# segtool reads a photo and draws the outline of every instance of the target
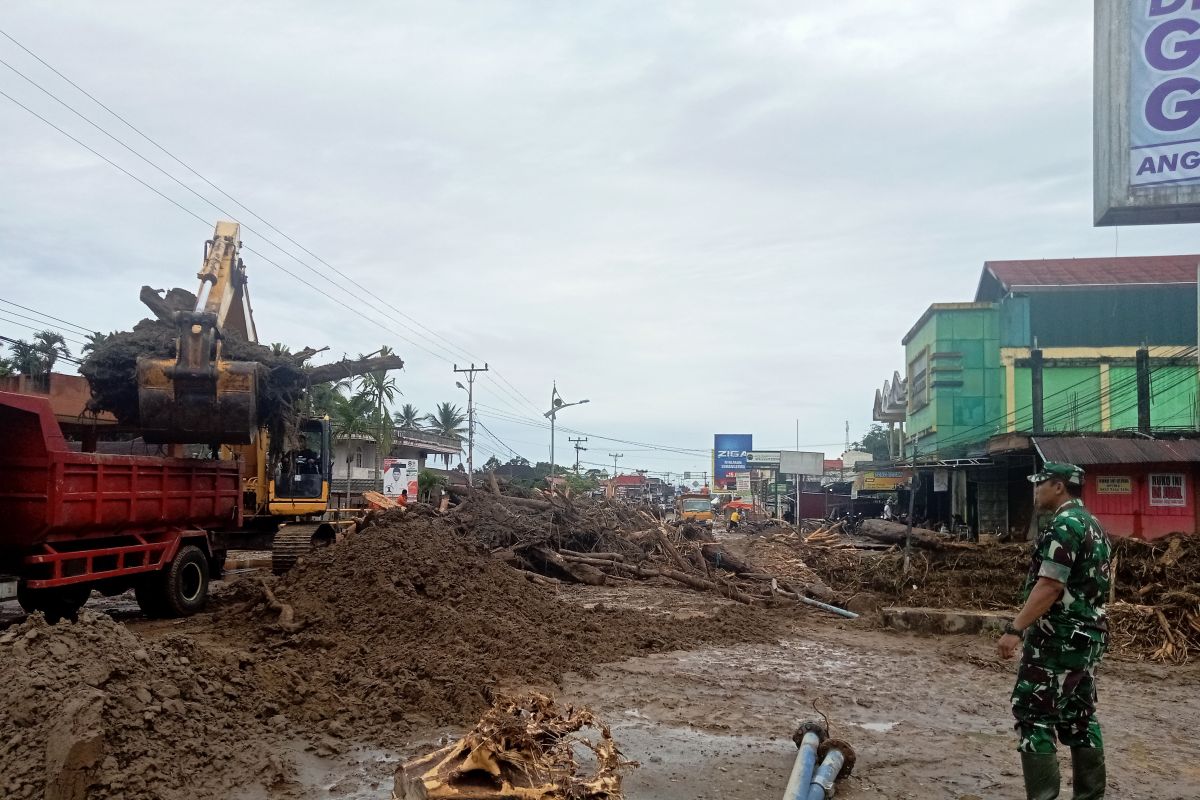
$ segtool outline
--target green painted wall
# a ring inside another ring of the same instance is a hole
[[[906,347],[906,359],[909,364],[928,346],[930,355],[930,404],[910,414],[907,428],[912,434],[936,426],[936,433],[923,438],[918,444],[920,451],[929,452],[964,446],[986,439],[996,431],[997,420],[1003,425],[1004,378],[999,359],[1000,339],[1000,321],[998,307],[935,310],[926,324],[912,336]]]
[[[1098,366],[1072,367],[1058,367],[1046,366],[1043,371],[1043,405],[1044,427],[1048,431],[1100,430],[1100,378]],[[1032,431],[1032,382],[1030,369],[1018,367],[1015,371],[1016,430]]]

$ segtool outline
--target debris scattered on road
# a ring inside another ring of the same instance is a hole
[[[499,697],[466,735],[449,745],[402,765],[395,774],[394,800],[620,800],[622,771],[637,764],[623,759],[608,727],[597,720],[589,710],[559,705],[544,695],[530,692],[519,698]],[[582,774],[576,752],[580,747],[592,751],[595,766]]]

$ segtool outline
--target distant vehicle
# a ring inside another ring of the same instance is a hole
[[[678,516],[683,521],[699,522],[709,526],[713,525],[713,509],[710,496],[706,494],[685,494],[677,496],[675,508]]]

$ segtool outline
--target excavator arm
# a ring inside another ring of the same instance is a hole
[[[168,306],[153,290],[143,289],[142,298],[158,317],[177,327],[175,359],[139,357],[137,363],[140,426],[147,442],[164,443],[252,444],[259,428],[257,411],[259,363],[225,360],[222,353],[225,337],[231,334],[251,343],[257,342],[244,265],[240,258],[240,224],[221,220],[216,226],[213,238],[206,243],[195,307],[190,310],[177,310]]]

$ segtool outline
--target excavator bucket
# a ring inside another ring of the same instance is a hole
[[[258,376],[261,365],[255,362],[230,361],[220,358],[220,342],[211,314],[177,314],[180,331],[177,359],[139,358],[137,362],[139,425],[147,442],[158,443],[248,444],[254,441],[258,427]]]

